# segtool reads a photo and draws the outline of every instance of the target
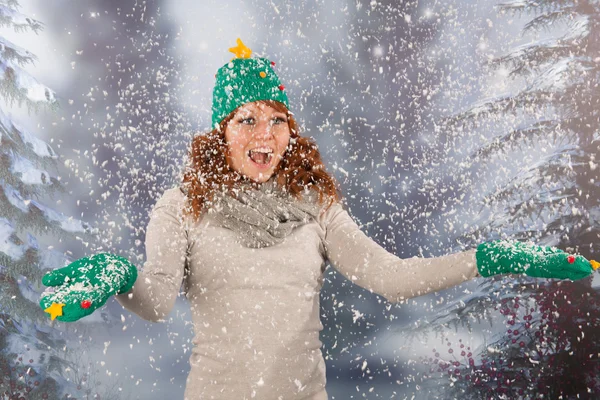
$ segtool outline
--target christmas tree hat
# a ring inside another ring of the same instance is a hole
[[[251,58],[252,51],[238,38],[236,47],[228,49],[237,56],[220,68],[215,76],[216,82],[213,91],[212,116],[212,128],[216,129],[224,118],[241,105],[258,100],[272,100],[280,102],[289,108],[288,98],[283,86],[272,68],[275,63],[263,57]]]

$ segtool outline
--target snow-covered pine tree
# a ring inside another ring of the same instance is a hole
[[[599,118],[600,92],[598,88],[600,81],[600,3],[586,0],[544,0],[538,1],[520,0],[497,5],[500,13],[532,16],[522,33],[527,34],[536,32],[551,33],[550,37],[525,44],[514,49],[505,55],[491,60],[490,67],[507,69],[508,78],[521,83],[521,87],[513,93],[487,100],[449,119],[445,125],[453,130],[504,118],[512,121],[512,130],[500,132],[472,155],[470,165],[478,168],[492,158],[514,149],[523,149],[535,152],[536,157],[516,161],[518,169],[510,179],[485,196],[484,207],[494,209],[495,213],[487,215],[490,219],[480,221],[477,229],[464,235],[477,243],[481,237],[489,237],[490,232],[507,231],[513,236],[535,240],[539,243],[574,249],[587,256],[597,253],[600,240],[600,182],[598,165],[600,161],[600,125]],[[558,30],[562,31],[558,36],[552,35]],[[473,167],[469,173],[477,173]]]
[[[491,140],[476,151],[456,176],[462,176],[465,190],[475,182],[482,180],[481,167],[495,158],[505,165],[495,171],[509,171],[513,174],[484,195],[483,216],[474,229],[459,237],[459,241],[474,245],[501,235],[516,239],[523,239],[578,252],[589,258],[598,259],[600,240],[600,184],[598,164],[600,160],[600,91],[600,3],[586,0],[521,0],[499,4],[497,8],[502,14],[529,18],[523,33],[538,31],[550,36],[512,49],[508,54],[491,60],[491,66],[505,69],[508,77],[521,86],[515,92],[484,101],[446,120],[443,126],[452,138],[459,138],[461,132],[484,127],[495,134]],[[485,315],[491,323],[497,315],[506,326],[497,331],[481,349],[456,348],[452,354],[435,352],[435,359],[424,362],[432,367],[428,376],[442,378],[445,385],[434,387],[442,397],[479,398],[494,396],[501,398],[537,398],[541,393],[550,398],[595,397],[600,393],[600,372],[598,330],[600,294],[589,282],[556,282],[535,280],[524,277],[502,277],[483,281],[477,291],[452,302],[425,329],[440,331],[442,326],[466,325]],[[520,159],[512,157],[510,167],[503,156],[510,151],[528,155]]]
[[[0,109],[0,397],[4,399],[56,399],[68,392],[75,396],[89,394],[77,389],[77,383],[64,374],[64,369],[77,367],[69,359],[68,334],[51,326],[47,315],[40,308],[38,302],[42,289],[41,278],[47,270],[68,264],[69,260],[59,252],[40,248],[35,235],[44,235],[61,240],[68,237],[90,240],[91,230],[87,224],[67,216],[42,203],[43,196],[66,192],[59,179],[48,172],[49,167],[56,169],[58,156],[48,144],[37,138]],[[54,92],[25,71],[22,67],[37,60],[31,53],[0,36],[0,95],[10,105],[17,103],[35,111],[42,109],[56,110],[58,104]],[[42,23],[19,12],[17,0],[1,0],[0,5],[0,26],[8,26],[17,32],[30,30],[36,33],[42,29]]]

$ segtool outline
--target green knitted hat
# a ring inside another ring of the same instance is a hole
[[[265,58],[250,58],[251,50],[238,38],[236,47],[228,49],[237,56],[219,69],[216,75],[216,81],[213,91],[212,116],[212,128],[216,129],[224,118],[241,105],[258,100],[274,100],[282,103],[289,108],[288,98],[283,86],[272,68],[276,64]]]

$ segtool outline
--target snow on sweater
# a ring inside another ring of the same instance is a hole
[[[152,211],[146,234],[146,261],[134,286],[129,292],[116,296],[117,301],[125,308],[150,321],[164,320],[173,307],[182,283],[190,305],[195,333],[184,400],[210,399],[327,400],[325,367],[319,334],[323,327],[319,317],[319,294],[327,260],[338,271],[353,282],[394,302],[450,287],[477,276],[475,249],[435,258],[398,258],[366,236],[339,203],[333,205],[316,219],[296,229],[279,245],[257,249],[241,246],[234,232],[213,222],[211,214],[205,214],[197,223],[182,215],[184,196],[178,187],[165,191]]]

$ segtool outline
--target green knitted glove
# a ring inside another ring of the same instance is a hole
[[[571,255],[558,248],[537,246],[516,241],[497,240],[480,244],[477,248],[476,254],[477,266],[481,276],[486,277],[498,274],[525,274],[532,277],[566,279],[577,280],[587,277],[600,266],[596,261],[589,261],[581,255]]]
[[[39,303],[42,309],[49,314],[52,320],[57,319],[64,322],[72,322],[91,314],[97,309],[103,306],[111,295],[125,293],[131,289],[137,278],[137,269],[125,258],[108,253],[98,253],[90,258],[86,257],[77,260],[65,267],[51,271],[42,277],[42,284],[52,287],[43,292]]]

